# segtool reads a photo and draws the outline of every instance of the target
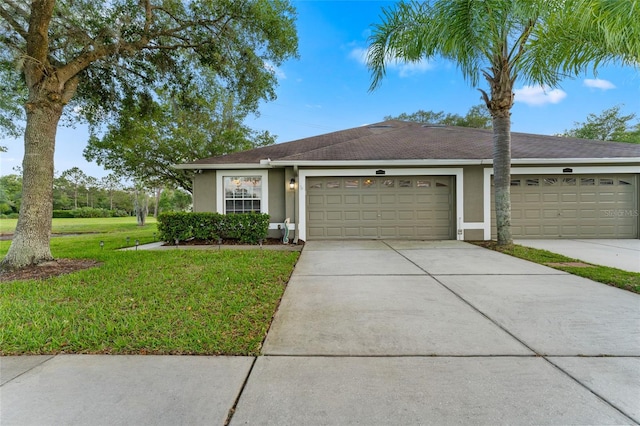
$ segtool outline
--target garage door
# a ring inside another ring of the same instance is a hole
[[[514,238],[638,238],[638,230],[637,177],[632,175],[573,175],[539,176],[513,175],[511,182],[512,216],[512,233]]]
[[[386,176],[370,177],[319,177],[307,178],[306,182],[307,238],[312,239],[372,238],[386,238],[449,239],[454,238],[453,201],[453,178],[448,176],[404,176],[400,177]]]

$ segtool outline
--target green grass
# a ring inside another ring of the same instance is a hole
[[[526,260],[541,264],[582,277],[640,294],[640,273],[626,271],[615,268],[589,264],[589,263],[544,250],[526,247],[515,244],[507,247],[502,247],[498,246],[494,243],[487,243],[483,242],[478,244],[485,247]],[[556,265],[547,265],[550,263],[566,263],[569,262],[579,262],[592,266],[588,267],[583,267]]]
[[[51,245],[54,256],[60,258],[91,258],[102,262],[102,266],[50,279],[6,282],[0,283],[0,355],[75,353],[149,354],[257,355],[260,347],[298,256],[298,252],[258,251],[114,251],[126,245],[126,236],[130,236],[131,245],[136,237],[141,243],[153,240],[154,225],[143,229],[134,228],[130,231],[52,238]],[[7,252],[9,241],[0,241],[0,256]],[[102,250],[98,243],[102,240],[105,244]]]
[[[119,218],[54,218],[52,225],[52,234],[58,234],[97,233],[124,232],[132,231],[138,228],[135,217],[123,217]],[[13,233],[17,223],[17,219],[0,219],[0,233],[6,234]],[[147,217],[145,227],[156,227],[156,219],[153,217]]]

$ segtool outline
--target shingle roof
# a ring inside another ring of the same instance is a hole
[[[255,149],[196,161],[192,165],[217,164],[259,164],[260,160],[299,161],[415,160],[429,159],[440,160],[490,160],[493,156],[493,130],[488,130],[460,127],[423,125],[418,123],[391,120],[366,126],[349,129]],[[640,158],[640,144],[620,143],[520,133],[512,133],[512,159],[599,158]]]

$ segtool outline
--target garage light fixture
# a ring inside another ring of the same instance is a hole
[[[296,189],[295,188],[295,182],[296,184],[295,178],[291,178],[289,184],[289,188],[292,190]]]

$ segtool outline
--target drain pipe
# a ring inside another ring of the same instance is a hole
[[[296,209],[296,197],[299,193],[299,191],[296,191],[296,187],[294,187],[293,200],[293,215],[294,227],[295,225],[293,244],[298,244],[298,213]],[[300,182],[299,180],[298,165],[294,165],[293,168],[294,176],[297,182],[297,188],[299,189]]]

